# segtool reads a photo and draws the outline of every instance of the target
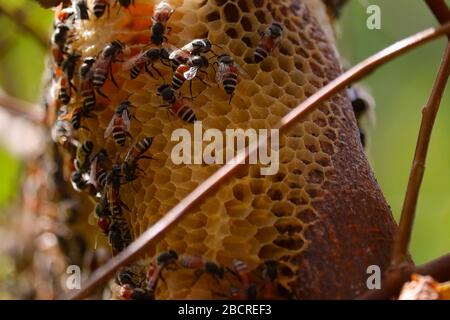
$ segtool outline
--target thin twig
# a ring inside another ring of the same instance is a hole
[[[391,260],[391,267],[395,268],[406,262],[408,255],[408,250],[415,218],[417,204],[424,173],[429,144],[433,128],[442,97],[444,91],[447,83],[450,72],[450,41],[445,50],[439,70],[428,101],[422,112],[422,119],[414,157],[400,219],[398,235],[394,245]],[[439,9],[439,17],[444,18],[446,11],[449,19],[450,13],[446,5],[437,7],[442,1],[427,1],[433,11]]]
[[[432,276],[436,281],[445,282],[450,280],[450,253],[418,267],[406,266],[402,268],[398,268],[386,273],[381,286],[381,290],[370,290],[357,298],[359,300],[374,300],[389,299],[398,295],[404,283],[410,280],[413,273]]]
[[[14,97],[8,95],[4,93],[0,93],[0,108],[4,109],[14,115],[19,116],[31,121],[36,124],[41,125],[42,123],[43,117],[38,114],[37,109],[38,111],[38,106],[28,102],[20,100]]]
[[[143,254],[163,236],[165,232],[187,213],[221,185],[241,168],[251,154],[255,153],[266,141],[260,141],[249,146],[249,149],[239,153],[232,161],[227,163],[208,178],[157,222],[147,230],[127,248],[94,272],[81,289],[73,292],[64,298],[75,299],[83,299],[100,284],[108,280],[120,267],[129,263]],[[353,82],[357,81],[381,66],[402,54],[425,43],[449,33],[450,23],[438,28],[428,29],[396,43],[374,55],[349,70],[325,86],[294,109],[282,119],[277,127],[281,131],[285,131],[298,120],[330,97],[344,89]],[[269,141],[273,138],[269,135]]]
[[[446,23],[446,22],[450,21],[450,11],[444,0],[425,0],[426,3],[435,16],[438,21],[442,24]],[[449,40],[450,39],[450,35],[448,35]]]
[[[28,33],[37,41],[43,49],[47,49],[48,47],[48,42],[47,38],[38,33],[35,29],[35,28],[29,25],[19,11],[16,11],[12,12],[6,9],[1,5],[0,6],[0,15],[3,15],[7,17],[15,23],[15,24]]]

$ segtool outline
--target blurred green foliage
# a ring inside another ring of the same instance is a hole
[[[420,121],[421,108],[425,104],[431,88],[445,43],[444,39],[425,46],[392,62],[367,78],[364,83],[371,91],[377,102],[377,121],[370,131],[369,157],[377,177],[397,219],[401,208]],[[418,31],[437,24],[434,18],[422,1],[402,0],[352,0],[344,11],[339,32],[341,55],[353,64],[358,62],[398,40]],[[447,90],[436,124],[430,148],[429,159],[417,213],[418,217],[413,236],[412,252],[416,262],[420,263],[450,251],[450,238],[448,234],[450,227],[450,199],[449,195],[450,173],[450,145],[448,141],[450,136],[450,92]],[[0,87],[10,94],[29,101],[39,101],[41,85],[41,76],[44,65],[45,52],[36,41],[5,17],[0,16]],[[19,8],[26,8],[26,20],[38,33],[49,34],[51,25],[52,12],[44,10],[30,0],[0,0],[0,5],[10,9]],[[0,151],[0,208],[15,192],[17,183],[19,164],[4,151]],[[382,30],[368,30],[366,26],[366,4],[375,4],[380,6],[382,15]]]
[[[27,101],[36,102],[40,100],[42,72],[44,67],[46,51],[34,38],[25,32],[7,17],[0,15],[0,30],[2,30],[0,37],[0,88],[9,94]],[[0,5],[10,12],[21,12],[23,18],[21,20],[26,22],[38,33],[47,38],[51,30],[51,24],[53,13],[49,10],[45,10],[33,1],[29,0],[0,0]],[[17,160],[13,158],[0,146],[0,175],[1,179],[0,188],[0,209],[17,194],[18,180],[20,176],[20,164]]]
[[[422,108],[426,102],[431,90],[445,46],[445,40],[438,40],[397,59],[369,76],[364,83],[371,91],[376,100],[376,123],[370,131],[369,156],[377,178],[396,218],[399,217],[403,201],[419,128]],[[434,130],[430,147],[425,175],[417,210],[417,217],[412,240],[412,254],[418,264],[450,251],[450,140],[450,91],[446,90]],[[358,62],[398,40],[428,27],[438,25],[423,1],[399,0],[379,0],[365,1],[353,0],[344,11],[340,39],[341,54],[353,64]],[[366,2],[381,7],[382,21],[381,30],[370,30],[366,28]]]

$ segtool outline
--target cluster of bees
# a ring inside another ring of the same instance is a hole
[[[120,252],[133,241],[130,227],[123,213],[123,209],[130,210],[120,199],[120,189],[123,184],[133,182],[143,170],[139,166],[140,160],[152,158],[145,155],[152,145],[153,137],[146,136],[132,145],[121,163],[111,163],[107,151],[102,149],[94,154],[95,145],[89,140],[81,142],[73,138],[73,132],[81,129],[90,130],[82,125],[83,119],[90,118],[97,108],[97,100],[100,96],[109,102],[109,97],[101,90],[108,79],[118,88],[118,85],[114,78],[113,65],[122,62],[121,57],[130,55],[129,46],[118,40],[110,42],[94,57],[89,57],[80,62],[82,55],[72,49],[71,44],[76,41],[75,26],[83,20],[100,19],[105,15],[109,15],[111,6],[128,9],[135,2],[120,0],[93,0],[91,9],[85,0],[73,0],[71,6],[65,7],[61,4],[56,10],[54,32],[52,38],[52,54],[56,67],[52,80],[57,83],[56,99],[59,103],[58,116],[52,132],[53,139],[57,142],[73,149],[74,159],[71,179],[74,190],[88,192],[97,201],[95,213],[100,228],[107,236],[114,255]],[[176,8],[164,0],[155,6],[153,15],[149,21],[149,43],[136,55],[124,61],[122,67],[132,80],[145,72],[155,79],[165,79],[156,64],[171,66],[173,71],[171,83],[161,83],[156,90],[167,110],[187,123],[192,123],[198,119],[190,103],[195,99],[192,93],[192,81],[196,79],[209,86],[199,74],[207,75],[210,67],[214,69],[216,82],[229,95],[231,103],[236,87],[242,77],[249,77],[228,53],[217,55],[213,50],[214,45],[207,39],[196,39],[179,48],[169,44],[166,36],[170,30],[168,23]],[[117,106],[115,112],[104,133],[104,139],[112,137],[117,145],[123,147],[132,139],[130,132],[130,123],[135,117],[132,113],[133,105],[129,96]],[[269,56],[279,44],[282,37],[283,27],[274,21],[261,35],[261,39],[254,53],[254,62],[259,63]],[[167,254],[159,256],[156,268],[149,272],[147,292],[152,292],[163,269],[169,262],[176,260],[174,255]],[[213,263],[193,258],[189,263],[182,259],[182,265],[186,267],[195,266],[217,277],[223,276],[223,270]],[[182,97],[179,91],[188,81],[191,97]],[[74,94],[78,95],[83,102],[79,105],[71,104]],[[74,76],[78,74],[78,85],[74,85]],[[236,265],[236,274],[242,274]],[[235,292],[235,296],[239,296],[240,292]],[[244,294],[250,298],[253,294]],[[209,63],[213,59],[217,60],[213,63]],[[91,17],[92,11],[96,18]]]
[[[264,261],[263,284],[259,290],[246,263],[240,260],[234,260],[232,269],[223,267],[215,262],[206,260],[199,256],[185,255],[179,256],[175,250],[169,250],[159,254],[154,263],[150,263],[144,279],[130,267],[123,268],[117,275],[116,281],[120,288],[118,295],[122,300],[138,300],[153,299],[158,281],[165,281],[163,275],[163,270],[178,267],[194,270],[194,284],[199,280],[202,275],[206,274],[210,276],[218,283],[226,278],[229,283],[237,282],[241,285],[238,287],[230,286],[229,293],[226,298],[234,300],[253,300],[259,297],[266,299],[275,299],[279,296],[276,281],[278,270],[277,262],[273,260]]]

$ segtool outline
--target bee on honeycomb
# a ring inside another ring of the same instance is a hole
[[[165,1],[137,0],[116,2],[120,8],[98,18],[77,20],[77,15],[69,15],[64,22],[75,36],[64,45],[58,44],[58,58],[66,59],[72,52],[80,53],[79,62],[94,58],[92,73],[79,80],[78,71],[72,75],[75,87],[91,76],[96,105],[90,107],[90,116],[80,116],[84,130],[64,130],[62,149],[67,150],[67,144],[93,142],[92,156],[104,150],[107,157],[91,159],[95,163],[85,167],[79,178],[95,187],[95,191],[84,195],[97,204],[108,189],[110,199],[116,199],[116,206],[105,211],[111,221],[121,221],[121,230],[115,229],[114,243],[134,240],[219,168],[219,164],[175,164],[170,157],[176,142],[170,138],[174,130],[182,128],[193,134],[195,120],[200,120],[204,129],[272,129],[291,110],[340,74],[339,60],[324,3],[311,0],[170,0]],[[393,218],[371,172],[360,141],[358,127],[347,95],[342,93],[324,103],[281,136],[278,173],[262,176],[260,164],[244,166],[239,174],[222,185],[216,194],[207,198],[169,231],[143,260],[150,261],[171,250],[181,256],[201,257],[201,262],[208,261],[225,270],[222,278],[214,272],[204,272],[198,279],[178,262],[151,275],[153,280],[162,274],[165,281],[152,281],[152,299],[194,299],[253,298],[352,298],[364,289],[367,266],[376,264],[383,268],[387,265],[395,227]],[[115,179],[124,179],[123,167],[130,149],[146,137],[152,137],[149,161],[139,161],[139,174],[129,183],[111,185],[111,170],[115,168]],[[78,92],[71,95],[61,109],[70,114],[83,104],[83,96]],[[120,139],[105,139],[112,119],[120,120]],[[127,100],[134,110],[117,112],[117,107]],[[128,297],[134,296],[127,283],[121,292]],[[49,118],[62,125],[57,110]],[[178,71],[179,88],[173,88],[174,74]],[[50,91],[56,90],[61,80],[55,78]],[[92,13],[94,1],[87,0],[86,5]],[[266,261],[273,261],[270,271]],[[145,272],[141,272],[141,280],[145,280]],[[194,61],[193,56],[205,57]]]

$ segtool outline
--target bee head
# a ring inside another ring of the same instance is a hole
[[[283,31],[283,28],[281,24],[276,22],[275,22],[270,26],[269,30],[270,29],[272,37],[276,38],[281,36]]]
[[[234,61],[232,57],[227,54],[223,54],[219,56],[218,55],[218,59],[217,57],[219,63],[228,64],[232,64]]]

